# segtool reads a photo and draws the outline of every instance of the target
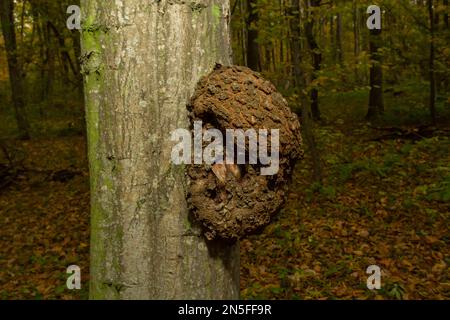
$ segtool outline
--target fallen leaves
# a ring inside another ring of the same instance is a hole
[[[20,146],[29,156],[24,164],[27,169],[32,167],[33,171],[27,172],[23,179],[18,179],[13,185],[0,191],[0,271],[0,299],[70,299],[87,297],[89,257],[88,243],[89,239],[89,193],[87,175],[75,176],[63,182],[51,181],[46,173],[50,170],[55,172],[74,165],[81,171],[87,171],[84,157],[84,141],[80,138],[65,138],[63,139],[33,141],[25,142]],[[66,288],[66,268],[71,264],[78,264],[81,268],[84,287],[81,291],[71,291]],[[78,158],[72,158],[74,150],[78,152]]]
[[[449,138],[422,140],[405,148],[397,141],[365,144],[360,136],[348,136],[345,140],[335,127],[321,127],[318,139],[324,159],[325,183],[331,184],[335,194],[331,198],[324,188],[310,188],[311,165],[308,158],[297,166],[290,192],[292,193],[284,210],[261,235],[255,235],[241,242],[241,269],[251,269],[255,266],[266,266],[265,273],[241,273],[242,298],[256,299],[450,299],[449,285],[450,243],[449,221],[450,203],[439,198],[428,197],[429,190],[444,190],[446,181],[443,168],[450,168],[450,142]],[[381,269],[381,290],[368,290],[366,268],[370,265],[378,265]],[[339,158],[350,162],[354,167],[339,165]],[[286,285],[275,291],[274,286],[281,283]],[[348,148],[353,149],[352,158],[348,158]],[[365,129],[360,133],[367,136],[369,130]]]
[[[394,150],[405,150],[396,141],[391,141],[382,147],[377,143],[372,143],[367,147],[357,137],[345,139],[321,128],[327,139],[322,153],[333,159],[324,169],[329,183],[333,185],[333,198],[328,189],[309,190],[310,166],[306,160],[297,167],[288,202],[282,213],[262,233],[241,241],[241,294],[242,298],[297,299],[450,299],[449,202],[428,196],[427,192],[444,189],[442,174],[450,163],[450,142],[446,140],[423,141],[408,147],[408,151],[388,158],[385,152],[398,152],[389,149],[389,144],[396,144]],[[30,141],[18,146],[34,156],[26,159],[25,166],[38,169],[34,174],[27,174],[0,193],[0,299],[64,299],[87,298],[89,258],[89,192],[87,166],[84,153],[84,140],[72,137],[56,140]],[[66,268],[72,264],[80,265],[82,272],[82,292],[66,290]],[[371,291],[366,288],[366,268],[370,265],[379,265],[382,272],[382,289]],[[336,143],[352,145],[353,153],[361,165],[370,158],[370,166],[363,165],[349,171],[339,165],[339,161],[348,148],[344,145],[336,147]],[[81,173],[64,182],[54,181],[38,171],[51,170],[55,172],[72,166]],[[384,163],[385,158],[397,160]],[[344,175],[337,171],[345,169]],[[389,166],[380,169],[375,166]]]

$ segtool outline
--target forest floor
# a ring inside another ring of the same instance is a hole
[[[311,182],[311,160],[307,157],[297,165],[286,206],[264,231],[241,241],[241,297],[248,299],[450,299],[450,235],[449,231],[450,195],[450,140],[448,131],[438,130],[426,137],[413,130],[407,134],[397,132],[388,137],[393,132],[374,129],[365,123],[333,116],[330,110],[327,123],[315,127],[316,137],[321,154],[324,180],[322,184]],[[31,141],[9,142],[11,155],[22,164],[14,180],[0,189],[0,299],[84,299],[88,298],[89,240],[89,183],[84,139],[75,132],[59,130],[57,136],[48,137],[42,136]],[[66,287],[66,267],[72,264],[80,265],[82,273],[82,290],[69,291]],[[382,269],[381,290],[369,291],[366,286],[366,268],[371,265],[377,265]],[[341,110],[347,98],[339,96],[332,104]],[[358,111],[347,111],[358,116]]]
[[[59,138],[42,139],[20,142],[14,146],[17,153],[27,155],[23,165],[28,170],[20,172],[13,183],[0,191],[0,299],[83,299],[88,297],[89,241],[89,181],[87,165],[85,158],[85,139],[81,137],[63,137]],[[66,268],[73,264],[80,266],[82,273],[82,290],[69,291],[66,287]]]
[[[450,232],[450,138],[437,136],[414,143],[400,140],[393,140],[381,142],[363,142],[368,136],[368,128],[339,130],[335,127],[321,127],[319,140],[323,157],[323,168],[326,182],[322,184],[311,184],[311,169],[306,158],[294,174],[289,200],[285,208],[261,234],[241,241],[241,285],[243,298],[254,299],[450,299]],[[367,277],[366,270],[371,264],[381,267],[381,290],[367,290]]]
[[[420,86],[413,85],[397,88],[384,96],[387,108],[383,122],[375,127],[361,121],[365,116],[366,91],[339,93],[323,98],[323,108],[326,124],[315,127],[315,134],[320,152],[324,180],[322,184],[312,183],[312,162],[308,156],[296,167],[289,199],[284,209],[262,233],[241,241],[241,280],[242,298],[250,299],[450,299],[450,293],[450,108],[450,99],[440,113],[440,130],[420,129],[428,117],[425,99],[421,96],[424,91]],[[367,290],[367,269],[371,264],[381,267],[381,290]]]

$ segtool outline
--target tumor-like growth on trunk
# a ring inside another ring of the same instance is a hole
[[[194,218],[204,226],[206,238],[210,240],[218,238],[234,241],[268,224],[271,217],[280,209],[286,198],[288,184],[294,164],[303,156],[300,124],[296,115],[290,110],[286,101],[270,82],[248,68],[235,66],[227,67],[217,65],[214,71],[201,79],[188,107],[191,122],[202,121],[204,130],[212,128],[219,129],[225,138],[227,129],[253,129],[257,132],[265,129],[269,131],[279,129],[279,153],[278,172],[273,175],[262,175],[261,169],[268,167],[259,161],[255,164],[234,164],[228,163],[208,165],[206,164],[189,166],[188,171],[190,182],[188,201]],[[271,153],[271,141],[270,136],[267,140],[267,148],[258,141],[258,149],[265,148]],[[249,143],[245,143],[246,154],[249,152]]]

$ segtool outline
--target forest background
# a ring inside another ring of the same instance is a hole
[[[306,156],[297,166],[293,179],[288,203],[272,224],[261,234],[241,241],[241,297],[248,299],[448,299],[450,295],[449,264],[450,158],[450,36],[448,0],[381,0],[376,3],[363,0],[331,1],[309,0],[231,0],[232,41],[234,64],[249,66],[271,80],[287,99],[291,108],[301,116]],[[87,298],[87,284],[79,292],[66,289],[66,267],[75,263],[82,268],[84,283],[89,279],[89,176],[86,157],[85,124],[80,53],[80,32],[66,28],[67,6],[80,4],[76,1],[20,0],[0,0],[1,35],[0,40],[0,299],[58,299]],[[371,291],[366,288],[366,267],[377,264],[383,271],[381,290]],[[367,8],[374,3],[382,9],[382,32],[371,32],[367,27]]]

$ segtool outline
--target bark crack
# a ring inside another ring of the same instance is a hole
[[[104,285],[116,292],[117,294],[121,294],[124,290],[138,286],[138,284],[129,284],[113,281],[104,281],[103,284]]]

